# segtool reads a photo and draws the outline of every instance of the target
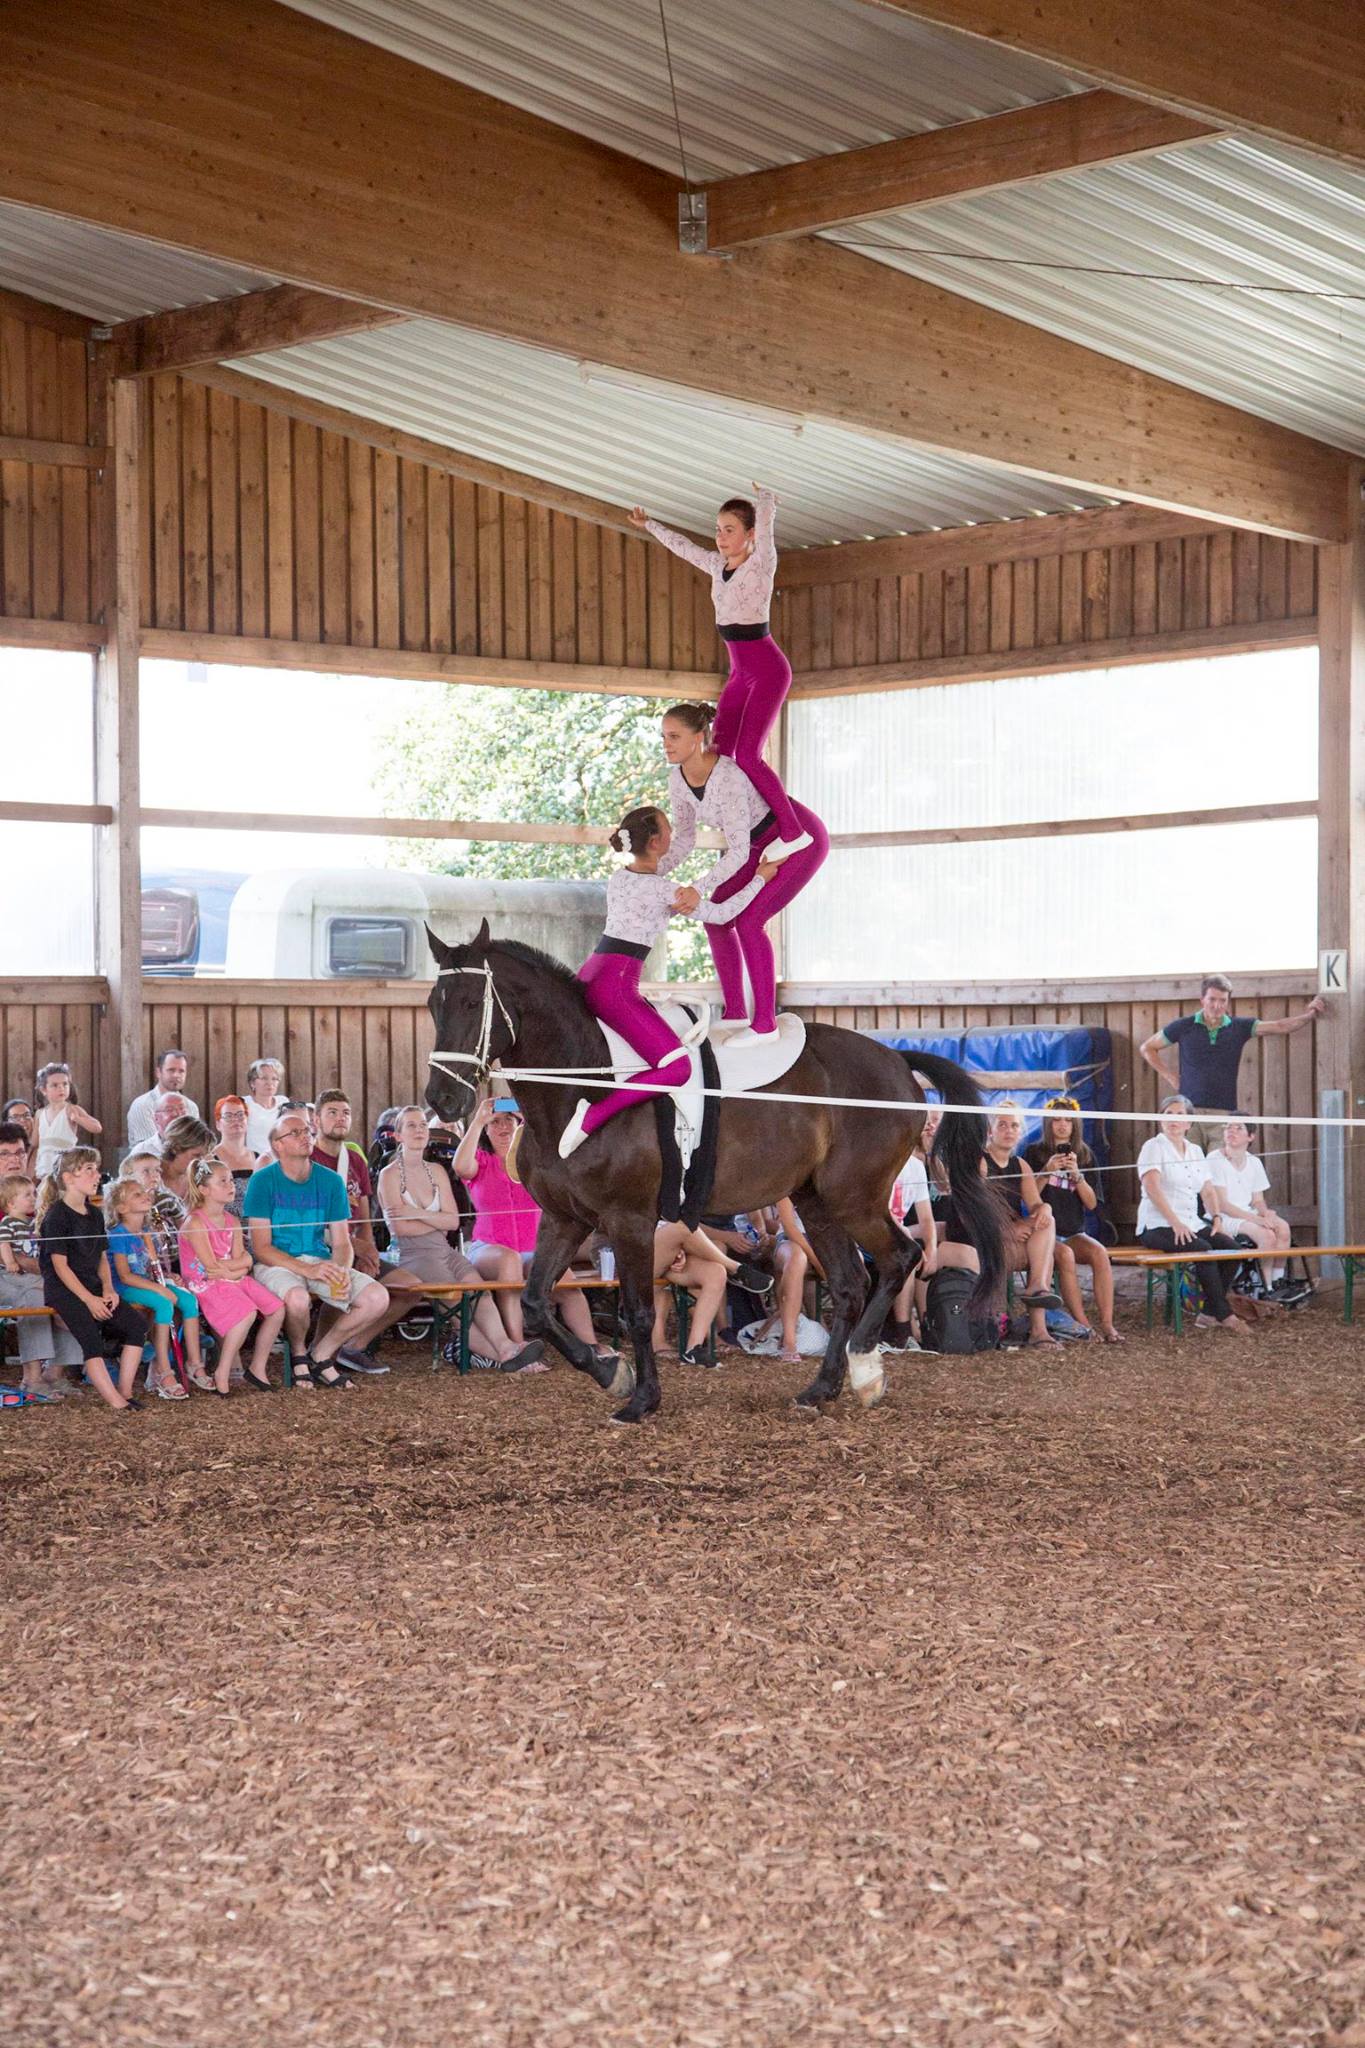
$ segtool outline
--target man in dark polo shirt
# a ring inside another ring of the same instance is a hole
[[[1195,1107],[1195,1117],[1216,1123],[1218,1136],[1206,1131],[1212,1145],[1221,1142],[1221,1121],[1238,1110],[1238,1073],[1243,1051],[1254,1036],[1289,1035],[1310,1024],[1326,1008],[1322,997],[1315,997],[1303,1013],[1282,1019],[1237,1018],[1230,1015],[1231,985],[1222,975],[1206,975],[1201,982],[1201,1008],[1192,1015],[1178,1018],[1145,1040],[1140,1047],[1141,1056],[1158,1074],[1167,1088],[1185,1095]]]

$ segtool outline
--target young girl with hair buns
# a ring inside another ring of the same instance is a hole
[[[166,1275],[155,1239],[149,1228],[154,1196],[136,1178],[126,1177],[115,1182],[106,1199],[110,1221],[109,1246],[115,1288],[123,1300],[152,1313],[154,1358],[149,1383],[150,1390],[162,1399],[179,1400],[187,1398],[170,1360],[170,1341],[177,1312],[181,1317],[187,1354],[198,1372],[202,1373],[202,1358],[199,1346],[199,1307],[193,1293]]]
[[[615,1090],[596,1100],[581,1099],[559,1142],[560,1157],[568,1158],[604,1123],[642,1100],[639,1087],[663,1090],[683,1084],[689,1065],[681,1041],[639,990],[641,966],[674,912],[679,892],[662,867],[673,837],[667,816],[654,805],[629,811],[609,839],[613,850],[628,859],[609,877],[604,935],[578,974],[590,1010],[597,1019],[619,1033],[646,1065],[633,1079],[637,1088]],[[766,862],[725,906],[698,901],[695,913],[710,924],[729,920],[756,898],[776,870]]]

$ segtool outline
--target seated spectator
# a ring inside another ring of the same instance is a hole
[[[1075,1266],[1089,1266],[1102,1339],[1111,1344],[1125,1341],[1114,1325],[1114,1279],[1107,1248],[1085,1231],[1085,1218],[1097,1210],[1098,1198],[1085,1173],[1095,1162],[1081,1130],[1079,1104],[1070,1096],[1050,1098],[1044,1109],[1040,1139],[1024,1153],[1045,1202],[1052,1212],[1059,1246],[1069,1250],[1075,1263],[1069,1275],[1059,1264],[1057,1278],[1069,1313],[1078,1322],[1087,1324]]]
[[[38,1179],[44,1178],[52,1172],[62,1153],[79,1144],[78,1133],[82,1131],[93,1137],[101,1136],[103,1126],[77,1103],[69,1066],[63,1062],[53,1062],[42,1067],[37,1074],[37,1151],[35,1169]]]
[[[424,1112],[418,1105],[408,1105],[396,1114],[397,1152],[380,1173],[378,1195],[398,1263],[384,1270],[385,1285],[395,1294],[421,1292],[424,1286],[479,1282],[481,1273],[450,1241],[460,1230],[462,1218],[446,1167],[426,1158],[428,1129]],[[544,1342],[513,1343],[491,1297],[484,1295],[474,1304],[471,1361],[478,1369],[494,1369],[512,1374],[543,1369]]]
[[[131,1148],[151,1139],[156,1128],[154,1120],[157,1107],[168,1096],[174,1096],[181,1105],[173,1114],[199,1117],[199,1106],[186,1092],[189,1059],[182,1050],[172,1048],[162,1052],[156,1063],[156,1078],[153,1087],[130,1104],[127,1119],[127,1144]]]
[[[0,1308],[42,1309],[45,1298],[38,1261],[35,1216],[38,1189],[28,1173],[9,1173],[0,1178]],[[16,1320],[23,1390],[31,1395],[56,1400],[65,1397],[64,1366],[81,1362],[82,1353],[67,1329],[52,1317],[25,1316]]]
[[[283,1087],[285,1075],[283,1064],[270,1057],[255,1059],[247,1070],[247,1122],[246,1143],[258,1157],[269,1154],[269,1142],[271,1129],[283,1105]]]
[[[115,1288],[122,1299],[153,1316],[153,1359],[148,1389],[164,1400],[181,1400],[187,1397],[171,1362],[170,1345],[176,1315],[180,1315],[188,1369],[198,1383],[204,1378],[200,1338],[199,1310],[196,1295],[171,1280],[162,1264],[155,1239],[149,1228],[152,1198],[136,1179],[127,1176],[116,1181],[105,1197],[109,1250]]]
[[[898,1350],[917,1349],[912,1320],[912,1308],[923,1315],[923,1288],[935,1270],[939,1227],[935,1212],[936,1179],[931,1176],[930,1153],[943,1116],[940,1109],[926,1110],[920,1135],[892,1190],[891,1215],[921,1248],[921,1260],[891,1304],[887,1340]]]
[[[24,1097],[10,1099],[0,1110],[0,1131],[11,1125],[18,1126],[25,1134],[29,1154],[24,1171],[34,1173],[38,1140],[37,1128],[32,1107]]]
[[[341,1089],[326,1089],[319,1094],[316,1106],[317,1129],[313,1153],[314,1161],[339,1173],[346,1185],[351,1215],[351,1229],[356,1269],[370,1277],[379,1277],[380,1263],[371,1223],[372,1183],[367,1161],[359,1148],[348,1141],[353,1119],[349,1099]]]
[[[1024,1132],[1020,1107],[1010,1099],[996,1103],[989,1120],[987,1143],[983,1163],[986,1176],[996,1187],[1007,1207],[1005,1254],[1008,1270],[1025,1271],[1027,1284],[1021,1299],[1028,1315],[1030,1346],[1049,1347],[1056,1343],[1047,1328],[1046,1311],[1063,1306],[1050,1281],[1057,1258],[1056,1232],[1051,1211],[1042,1200],[1031,1168],[1015,1153]]]
[[[1218,1192],[1217,1228],[1234,1241],[1248,1240],[1255,1250],[1288,1252],[1293,1237],[1289,1223],[1266,1205],[1269,1182],[1263,1161],[1250,1150],[1251,1127],[1241,1118],[1230,1118],[1224,1126],[1222,1146],[1207,1155],[1207,1176]],[[1286,1281],[1284,1263],[1278,1262],[1264,1275],[1270,1291],[1301,1296],[1302,1284]]]
[[[1160,1131],[1143,1144],[1136,1163],[1142,1192],[1137,1221],[1137,1242],[1146,1249],[1168,1253],[1233,1249],[1230,1240],[1202,1223],[1198,1209],[1202,1198],[1211,1217],[1218,1217],[1218,1190],[1209,1177],[1203,1151],[1187,1137],[1194,1112],[1187,1097],[1175,1093],[1161,1102]],[[1205,1306],[1197,1318],[1198,1327],[1215,1327],[1226,1333],[1246,1334],[1248,1326],[1233,1313],[1226,1299],[1226,1280],[1232,1268],[1208,1260],[1195,1266]]]
[[[28,1175],[32,1173],[32,1160],[33,1150],[24,1126],[12,1120],[0,1122],[0,1175]]]
[[[686,1331],[679,1331],[679,1363],[704,1366],[716,1364],[716,1358],[706,1356],[708,1336],[726,1299],[727,1268],[720,1259],[700,1256],[685,1244],[680,1247],[655,1291],[655,1318],[651,1343],[657,1352],[665,1349],[670,1288],[682,1288],[690,1300]]]
[[[92,1147],[72,1146],[60,1154],[56,1167],[43,1184],[38,1207],[39,1257],[45,1304],[65,1325],[81,1350],[87,1378],[108,1405],[117,1411],[139,1408],[133,1389],[144,1346],[144,1324],[136,1309],[121,1301],[112,1283],[104,1221],[94,1200],[102,1177],[99,1153]],[[106,1363],[106,1354],[118,1352],[118,1382],[112,1379]]]
[[[542,1212],[530,1194],[508,1171],[506,1159],[522,1123],[518,1112],[485,1098],[478,1103],[453,1158],[454,1169],[470,1191],[476,1214],[477,1238],[469,1245],[469,1256],[480,1273],[488,1279],[521,1280],[529,1269]],[[586,1298],[579,1288],[556,1294],[557,1311],[571,1332],[605,1359],[617,1354],[597,1340]],[[500,1292],[497,1303],[510,1338],[518,1347],[526,1340],[520,1292]]]
[[[792,1201],[785,1197],[773,1206],[747,1214],[754,1264],[727,1261],[736,1284],[747,1289],[746,1276],[753,1277],[758,1261],[772,1267],[776,1282],[776,1306],[754,1338],[750,1332],[743,1333],[746,1350],[763,1343],[776,1324],[780,1332],[780,1358],[787,1363],[799,1363],[801,1356],[798,1340],[806,1280],[810,1272],[823,1279],[823,1271],[806,1236]]]
[[[231,1173],[238,1199],[258,1162],[247,1141],[248,1112],[246,1103],[240,1096],[228,1095],[218,1099],[214,1106],[214,1119],[219,1139],[214,1149],[214,1156],[225,1164]]]
[[[172,1125],[188,1117],[193,1121],[198,1121],[197,1112],[192,1115],[186,1106],[186,1099],[178,1094],[168,1093],[159,1098],[152,1113],[152,1131],[148,1138],[141,1141],[134,1151],[150,1146],[159,1154],[164,1145],[166,1133]]]
[[[303,1111],[285,1110],[271,1132],[272,1161],[252,1174],[242,1202],[254,1263],[254,1277],[285,1305],[288,1341],[294,1354],[295,1386],[340,1389],[351,1384],[341,1369],[369,1371],[373,1365],[362,1349],[388,1319],[392,1305],[385,1287],[354,1270],[346,1188],[339,1175],[312,1160],[313,1135]],[[321,1330],[308,1349],[310,1296],[340,1312],[329,1329]]]
[[[235,1193],[235,1178],[226,1162],[213,1157],[197,1160],[190,1171],[190,1217],[179,1237],[181,1272],[203,1315],[219,1340],[213,1380],[214,1391],[221,1397],[229,1396],[235,1371],[241,1369],[242,1384],[249,1392],[273,1392],[268,1370],[271,1349],[285,1318],[285,1303],[255,1279],[240,1223],[228,1210]],[[239,1369],[240,1352],[254,1323],[256,1336],[250,1364]]]

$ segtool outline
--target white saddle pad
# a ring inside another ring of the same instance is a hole
[[[791,1013],[780,1013],[777,1020],[779,1036],[774,1044],[732,1047],[727,1042],[732,1027],[714,1023],[709,1038],[719,1069],[721,1087],[742,1093],[767,1085],[785,1075],[805,1048],[806,1032],[804,1020]],[[699,1048],[688,1047],[689,1077],[681,1087],[667,1091],[675,1100],[678,1143],[686,1168],[700,1135],[705,1100]],[[608,1052],[617,1080],[627,1080],[644,1070],[644,1062],[621,1036],[605,1024],[598,1024],[608,1044]],[[681,1003],[665,1002],[653,1005],[680,1039],[695,1022],[692,1013]]]

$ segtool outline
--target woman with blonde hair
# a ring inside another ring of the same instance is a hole
[[[1125,1341],[1114,1325],[1114,1278],[1107,1248],[1085,1230],[1085,1218],[1098,1208],[1098,1198],[1085,1173],[1095,1165],[1093,1155],[1083,1136],[1078,1102],[1074,1097],[1063,1095],[1051,1098],[1044,1107],[1040,1139],[1025,1151],[1025,1159],[1033,1172],[1043,1200],[1053,1213],[1058,1249],[1058,1280],[1069,1314],[1082,1324],[1086,1323],[1077,1275],[1060,1257],[1066,1249],[1077,1266],[1084,1265],[1090,1269],[1101,1338],[1110,1345]]]

